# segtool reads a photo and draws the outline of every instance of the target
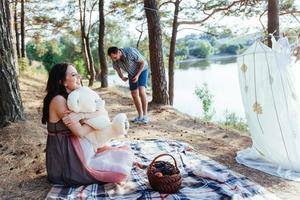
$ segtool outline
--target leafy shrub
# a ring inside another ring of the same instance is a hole
[[[30,70],[29,68],[30,68],[29,60],[25,57],[23,58],[19,58],[18,60],[18,64],[20,72],[22,72]]]
[[[223,53],[235,55],[238,54],[238,53],[240,49],[240,45],[238,44],[224,44],[222,45],[221,45],[219,49],[220,53]]]
[[[206,83],[204,83],[201,87],[197,87],[195,91],[195,93],[198,97],[200,100],[202,104],[202,107],[204,115],[204,120],[209,121],[210,121],[215,113],[215,111],[212,107],[213,100],[213,96],[208,89],[208,87]]]
[[[205,58],[207,57],[212,53],[213,49],[209,42],[205,41],[198,41],[196,46],[193,48],[189,49],[189,55],[194,56],[198,58]]]

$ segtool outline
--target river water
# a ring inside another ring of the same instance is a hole
[[[240,90],[238,76],[238,69],[236,61],[236,58],[225,58],[225,59],[210,61],[187,61],[179,63],[179,68],[175,69],[174,78],[174,107],[181,112],[194,117],[203,117],[202,104],[200,100],[195,93],[196,88],[205,83],[208,85],[209,92],[213,95],[212,100],[213,100],[212,107],[215,111],[212,121],[225,121],[225,112],[235,113],[239,118],[245,118],[244,110]],[[128,84],[121,81],[116,74],[114,74],[109,76],[109,84],[128,86]],[[300,72],[300,66],[296,73]]]

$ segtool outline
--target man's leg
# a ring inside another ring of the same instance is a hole
[[[139,97],[140,97],[142,105],[143,115],[144,115],[142,120],[141,122],[145,124],[148,124],[149,120],[148,115],[147,117],[148,111],[148,102],[146,92],[146,88],[148,76],[148,69],[147,69],[143,71],[140,76],[138,82]]]
[[[146,94],[146,90],[144,86],[140,86],[138,89],[139,96],[141,100],[142,106],[143,115],[146,116],[147,116],[148,104],[147,96]]]
[[[142,106],[140,98],[138,92],[139,94],[138,89],[134,89],[136,90],[131,90],[131,94],[135,105],[137,111],[140,118],[144,117],[143,116]]]

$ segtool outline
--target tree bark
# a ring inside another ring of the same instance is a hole
[[[13,48],[10,11],[9,4],[9,0],[1,0],[0,3],[0,65],[0,101],[0,128],[9,125],[10,121],[14,122],[17,120],[24,120],[25,118],[21,98],[19,91],[19,87],[16,69],[15,57]]]
[[[88,86],[92,86],[95,79],[95,71],[93,58],[90,46],[89,37],[90,36],[86,36],[86,44],[87,54],[90,66],[89,69],[90,67],[90,75],[89,82]]]
[[[20,48],[20,36],[18,26],[18,12],[17,5],[18,7],[18,2],[19,1],[15,0],[14,11],[14,27],[16,42],[16,48],[17,56],[19,59],[21,55],[20,51],[21,53]]]
[[[163,60],[162,41],[162,37],[160,23],[160,17],[158,12],[157,5],[155,0],[144,0],[145,13],[146,13],[148,28],[149,44],[150,60],[152,84],[152,103],[157,104],[161,104],[165,105],[169,103],[168,93],[167,88],[167,84],[164,66]]]
[[[174,4],[175,8],[174,10],[174,14],[173,23],[171,40],[170,44],[169,57],[169,73],[168,71],[169,77],[169,99],[170,105],[173,105],[174,91],[174,66],[175,54],[175,50],[177,34],[178,24],[178,20],[179,6],[181,1],[180,0],[176,0]]]
[[[105,55],[104,45],[105,27],[104,7],[104,0],[99,0],[99,34],[98,47],[98,51],[100,63],[100,74],[101,88],[105,88],[108,87],[108,76],[107,78],[108,72],[108,68]]]
[[[268,0],[268,31],[269,35],[270,33],[274,35],[276,39],[279,35],[279,0]],[[271,47],[272,45],[270,38],[268,41],[268,46]]]
[[[24,57],[26,56],[25,51],[26,51],[25,48],[25,15],[24,4],[24,0],[21,0],[21,28],[20,26],[21,32],[21,57],[25,58]]]
[[[82,45],[82,50],[87,72],[89,75],[89,81],[88,85],[91,86],[92,86],[94,81],[95,75],[95,71],[94,67],[93,62],[91,51],[90,49],[88,36],[85,29],[86,23],[85,17],[86,11],[86,0],[84,0],[83,4],[83,8],[82,6],[82,2],[83,1],[79,0],[79,2],[80,22],[81,37]]]

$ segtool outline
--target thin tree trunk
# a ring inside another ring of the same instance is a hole
[[[100,63],[100,74],[101,88],[105,88],[108,87],[108,76],[107,78],[108,72],[108,68],[105,55],[104,46],[105,27],[104,7],[104,0],[99,0],[99,34],[98,47],[98,51]]]
[[[14,28],[15,32],[16,44],[16,48],[17,56],[19,59],[21,55],[20,50],[20,36],[18,26],[18,21],[17,12],[18,14],[17,10],[18,12],[17,5],[18,7],[18,2],[19,1],[15,0],[14,13]]]
[[[91,51],[89,40],[89,36],[87,36],[86,39],[86,44],[87,54],[90,66],[89,65],[90,71],[90,75],[89,82],[88,86],[92,86],[95,79],[95,72],[94,63]]]
[[[268,31],[269,35],[271,32],[277,39],[279,35],[279,0],[268,0]],[[272,45],[270,38],[268,41],[268,46],[271,47]]]
[[[139,49],[139,47],[140,41],[144,32],[144,27],[143,29],[144,23],[144,21],[141,25],[141,29],[139,30],[137,27],[136,30],[140,33],[139,35],[138,42],[137,40],[136,48]]]
[[[93,66],[93,62],[91,52],[89,48],[89,42],[85,29],[86,22],[85,21],[86,3],[86,0],[84,0],[84,4],[82,9],[82,2],[83,1],[79,0],[79,4],[80,22],[81,37],[82,45],[82,50],[87,72],[89,75],[89,81],[88,85],[91,86],[92,86],[94,81],[95,75],[95,71]]]
[[[157,7],[156,0],[144,0],[144,4],[148,27],[149,45],[150,58],[152,85],[152,103],[157,104],[161,104],[165,105],[169,103],[167,88],[167,84],[164,66],[163,60],[162,41],[162,37],[160,23],[160,19]]]
[[[79,5],[80,21],[81,38],[82,47],[82,51],[86,67],[88,75],[89,73],[90,75],[90,70],[89,66],[90,66],[87,54],[86,44],[85,33],[85,21],[83,12],[85,12],[85,10],[82,10],[82,2],[83,1],[79,0]]]
[[[178,25],[178,21],[179,5],[181,1],[180,0],[176,0],[174,4],[175,8],[174,10],[174,14],[173,23],[171,40],[170,44],[169,61],[169,73],[168,71],[169,77],[169,101],[171,105],[173,105],[174,91],[174,69],[175,51],[176,41]]]
[[[0,68],[1,66],[0,75],[0,128],[9,125],[10,121],[22,120],[26,119],[25,118],[21,98],[19,91],[19,87],[16,69],[15,57],[13,48],[10,13],[9,2],[8,0],[2,0],[0,3],[0,21],[1,19],[0,28]]]
[[[26,56],[25,53],[25,17],[24,4],[24,0],[21,0],[21,28],[20,26],[21,30],[21,57],[25,57]]]
[[[140,34],[138,40],[136,44],[136,48],[139,49],[139,46],[141,38],[142,37],[143,31],[140,31]]]
[[[19,52],[21,51],[17,52],[17,45],[16,34],[12,34],[13,47],[13,51],[16,58],[15,66],[15,70],[17,74],[17,76],[19,75],[19,71],[18,62],[17,63],[19,56],[18,58],[18,53],[21,53]],[[10,29],[12,33],[16,33],[15,28],[17,21],[16,23],[15,19],[17,20],[14,15],[14,17],[11,21],[10,27],[12,28]],[[17,12],[17,3],[13,4],[11,1],[10,6],[10,13],[13,13],[15,15]],[[19,48],[18,50],[20,50]]]
[[[91,71],[90,69],[90,65],[89,61],[88,56],[86,45],[86,39],[82,34],[81,38],[82,44],[82,51],[85,63],[86,69],[88,74],[90,75]]]

